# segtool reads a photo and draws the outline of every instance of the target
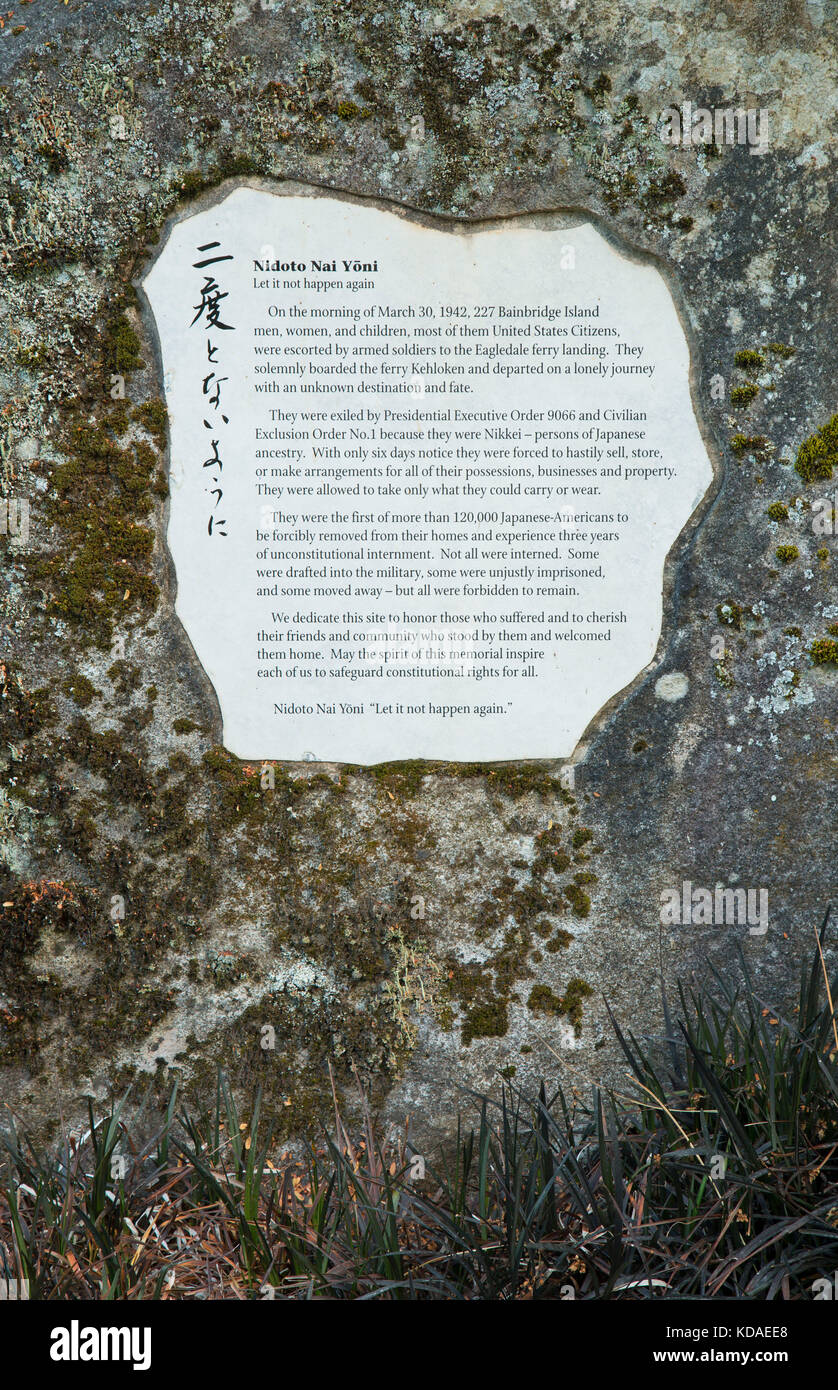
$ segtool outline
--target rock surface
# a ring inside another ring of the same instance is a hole
[[[225,0],[53,4],[31,0],[0,31],[2,179],[0,494],[30,501],[29,537],[2,537],[5,582],[0,608],[0,1096],[38,1129],[136,1078],[164,1096],[177,1073],[194,1096],[205,1094],[220,1062],[244,1092],[259,1082],[282,1135],[305,1134],[328,1105],[327,1063],[344,1085],[356,1070],[388,1120],[431,1135],[450,1129],[462,1087],[496,1087],[500,1073],[527,1087],[541,1077],[581,1090],[622,1073],[604,1005],[639,1036],[660,1034],[660,982],[747,964],[767,997],[792,993],[833,889],[836,750],[835,539],[812,528],[838,458],[836,411],[836,0],[664,6],[498,3],[272,5]],[[134,291],[167,219],[243,180],[263,187],[290,178],[460,219],[574,208],[630,248],[652,255],[672,285],[692,342],[694,401],[719,478],[715,497],[669,556],[661,645],[644,681],[600,714],[577,751],[574,789],[561,786],[559,765],[390,764],[376,769],[283,767],[268,798],[255,771],[222,750],[217,702],[173,613],[173,573],[165,548],[167,435],[153,335]],[[771,921],[764,937],[732,926],[660,926],[660,893],[684,883],[768,889]],[[660,138],[660,112],[681,102],[767,111],[768,147],[672,147]]]

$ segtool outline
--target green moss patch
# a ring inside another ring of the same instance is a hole
[[[574,977],[569,982],[563,996],[557,996],[549,986],[542,984],[534,986],[527,1000],[527,1006],[533,1013],[549,1017],[566,1017],[577,1031],[581,1025],[583,1014],[583,1001],[592,995],[593,991],[590,985],[579,977]]]
[[[838,665],[838,642],[833,638],[821,638],[814,641],[810,649],[811,660],[814,665]]]
[[[800,445],[795,464],[796,471],[808,483],[830,479],[838,460],[838,413]]]

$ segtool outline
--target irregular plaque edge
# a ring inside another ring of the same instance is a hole
[[[428,212],[412,204],[376,195],[361,194],[326,184],[251,176],[236,176],[198,194],[167,218],[155,243],[139,256],[131,282],[138,296],[139,311],[152,348],[156,380],[162,399],[166,400],[162,351],[155,315],[143,284],[165,251],[174,227],[219,205],[241,188],[283,197],[330,198],[396,215],[426,228],[467,237],[511,224],[551,231],[590,225],[621,257],[657,271],[668,290],[687,346],[689,362],[688,387],[694,418],[713,473],[708,486],[670,546],[664,559],[661,583],[661,626],[654,654],[629,682],[613,694],[588,721],[569,756],[483,760],[488,768],[533,766],[552,771],[583,765],[595,739],[602,734],[620,709],[665,667],[679,627],[680,579],[687,557],[724,483],[725,466],[698,389],[703,372],[700,348],[677,270],[658,253],[632,243],[600,213],[575,204],[474,218]],[[214,710],[213,722],[218,743],[223,746],[223,717],[219,697],[177,610],[178,579],[168,542],[171,495],[165,501],[162,542],[167,580],[165,596],[171,600],[170,621],[176,632],[172,634]],[[292,759],[269,759],[282,768],[334,770],[355,766],[374,768],[400,764],[405,758],[367,764],[336,761],[309,762]],[[454,760],[425,758],[430,774],[437,768],[459,765]],[[167,436],[165,459],[167,479],[171,473],[171,447]],[[260,761],[259,755],[241,761]]]

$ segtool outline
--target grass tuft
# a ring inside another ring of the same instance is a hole
[[[741,956],[739,986],[716,974],[702,993],[679,987],[675,1022],[664,996],[665,1038],[642,1041],[611,1018],[628,1070],[624,1090],[570,1101],[561,1089],[530,1096],[506,1083],[497,1096],[468,1095],[473,1120],[435,1160],[413,1153],[406,1135],[384,1145],[362,1095],[360,1134],[350,1134],[333,1085],[334,1119],[330,1132],[304,1156],[276,1161],[258,1096],[245,1116],[221,1074],[211,1109],[198,1116],[178,1109],[176,1090],[156,1134],[141,1140],[123,1099],[48,1154],[11,1126],[0,1151],[0,1277],[29,1280],[30,1297],[51,1300],[95,1299],[466,1300],[499,1299],[810,1298],[813,1282],[838,1266],[838,1026],[824,954],[828,912],[789,1016],[761,1000]]]

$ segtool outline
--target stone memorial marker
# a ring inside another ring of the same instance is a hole
[[[668,552],[713,478],[690,398],[688,346],[669,290],[658,269],[619,253],[590,222],[509,221],[456,230],[367,203],[297,191],[280,195],[244,187],[174,226],[144,284],[159,329],[171,426],[171,507],[167,539],[177,572],[177,611],[220,700],[226,747],[240,757],[376,762],[411,757],[480,760],[568,757],[596,712],[635,678],[653,657],[661,631],[663,567]]]
[[[0,188],[0,1102],[43,1147],[112,1096],[165,1112],[173,1084],[192,1113],[214,1106],[220,1068],[245,1119],[258,1087],[276,1143],[317,1140],[337,1101],[358,1119],[358,1080],[385,1134],[404,1134],[426,1157],[506,1081],[530,1097],[625,1087],[626,1062],[613,1022],[668,1072],[687,991],[740,986],[744,957],[766,1031],[796,1026],[795,1006],[833,890],[838,759],[838,336],[834,334],[837,0],[681,6],[443,0],[402,6],[260,0],[38,0],[0,18],[4,179]],[[754,1273],[778,1307],[785,1273]],[[816,977],[838,969],[830,927]],[[26,1264],[2,1228],[11,1268]],[[86,1268],[83,1296],[107,1283]],[[56,1288],[71,1277],[62,1250]]]

